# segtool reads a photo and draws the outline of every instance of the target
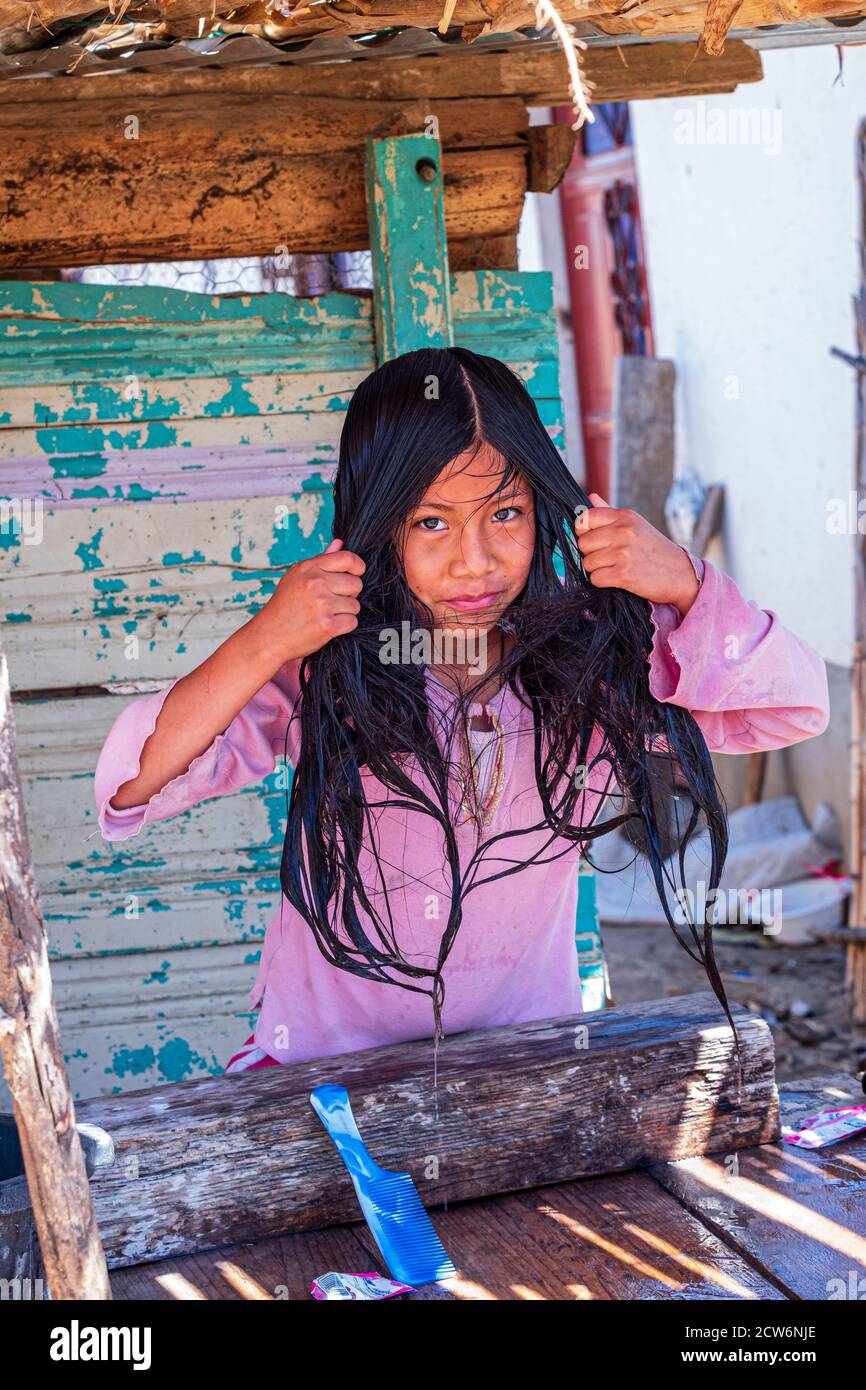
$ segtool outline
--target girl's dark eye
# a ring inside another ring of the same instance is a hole
[[[500,515],[504,512],[511,512],[517,515],[521,515],[521,509],[515,506],[507,506],[497,510],[493,517],[494,520],[509,520],[514,518],[507,518]]]
[[[444,522],[442,518],[430,516],[432,517],[423,518],[414,523],[416,527],[427,530],[432,532],[440,521],[444,526]],[[426,524],[433,522],[432,526]]]

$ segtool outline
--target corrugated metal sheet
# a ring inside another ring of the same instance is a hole
[[[44,45],[16,53],[0,53],[0,77],[29,77],[72,74],[83,76],[135,70],[164,71],[212,67],[334,62],[392,58],[500,52],[531,45],[534,50],[559,48],[558,41],[550,29],[487,35],[467,45],[457,33],[444,38],[434,31],[409,28],[355,36],[326,36],[293,43],[279,43],[255,34],[217,34],[201,39],[141,40],[141,25],[115,26],[110,37],[97,38],[91,27],[54,41],[46,35]],[[866,42],[866,16],[852,20],[836,18],[731,30],[729,37],[745,40],[757,49]],[[590,47],[621,47],[636,43],[693,42],[698,32],[664,37],[631,34],[609,35],[589,20],[575,23],[575,34]]]
[[[453,55],[457,53],[499,52],[531,45],[534,49],[559,47],[554,35],[546,31],[519,32],[488,35],[468,45],[456,34],[446,39],[434,32],[413,28],[389,30],[370,35],[327,36],[281,44],[255,34],[215,34],[202,39],[141,40],[142,25],[115,25],[110,35],[96,39],[94,28],[84,26],[78,31],[54,42],[46,36],[46,44],[18,53],[0,53],[0,76],[66,74],[71,68],[77,76],[136,69],[154,71],[242,65],[318,63],[404,57]]]

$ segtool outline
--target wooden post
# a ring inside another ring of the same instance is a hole
[[[378,364],[405,352],[424,347],[444,347],[454,345],[443,200],[442,154],[439,139],[423,133],[382,138],[368,137],[366,148],[367,211],[374,281],[374,317]]]
[[[665,535],[664,505],[673,481],[674,471],[674,393],[676,377],[675,364],[669,360],[623,354],[615,362],[611,472],[611,496],[606,499],[615,507],[635,509]]]
[[[855,540],[855,641],[851,675],[851,722],[852,744],[851,785],[851,872],[854,884],[849,906],[848,926],[860,935],[849,941],[846,966],[846,984],[851,991],[852,1023],[861,1026],[866,1025],[866,848],[863,841],[866,824],[866,751],[863,746],[866,733],[866,588],[866,537],[859,533]],[[859,128],[857,149],[861,211],[860,286],[854,301],[857,348],[860,364],[866,363],[866,121]],[[857,373],[857,433],[855,447],[855,485],[858,500],[866,496],[866,366],[860,365]]]
[[[18,772],[7,663],[0,645],[0,1047],[6,1079],[11,1090],[42,1259],[52,1299],[105,1300],[112,1298],[105,1257],[99,1234],[65,1064],[53,994],[46,937],[33,878],[30,848]]]

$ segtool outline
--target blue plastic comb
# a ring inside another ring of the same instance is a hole
[[[457,1271],[440,1242],[409,1173],[383,1169],[372,1159],[359,1133],[345,1087],[330,1084],[317,1087],[310,1095],[311,1103],[335,1145],[352,1179],[363,1214],[390,1273],[397,1280],[411,1286],[421,1285],[454,1275]]]

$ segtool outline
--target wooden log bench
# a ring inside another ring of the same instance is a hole
[[[792,1301],[852,1297],[851,1281],[866,1278],[866,1136],[860,1135],[811,1153],[777,1141],[737,1150],[735,1165],[724,1155],[658,1163],[642,1169],[562,1182],[436,1208],[432,1219],[459,1272],[455,1279],[425,1286],[405,1298],[432,1300],[667,1300]],[[365,1224],[353,1223],[310,1232],[296,1232],[110,1271],[114,1300],[309,1300],[311,1279],[330,1270],[386,1272]],[[821,1109],[863,1101],[861,1086],[852,1075],[814,1076],[780,1087],[781,1116],[787,1125]]]
[[[109,1267],[130,1265],[237,1242],[329,1227],[359,1218],[351,1181],[308,1101],[311,1090],[327,1081],[346,1085],[362,1135],[380,1165],[410,1172],[428,1208],[711,1153],[725,1155],[778,1138],[780,1121],[771,1032],[763,1020],[735,1007],[744,1081],[738,1094],[733,1035],[716,999],[708,992],[670,1000],[446,1037],[438,1051],[438,1085],[434,1091],[432,1041],[419,1042],[79,1102],[76,1118],[103,1126],[115,1141],[116,1163],[94,1173],[91,1183],[96,1216]]]

